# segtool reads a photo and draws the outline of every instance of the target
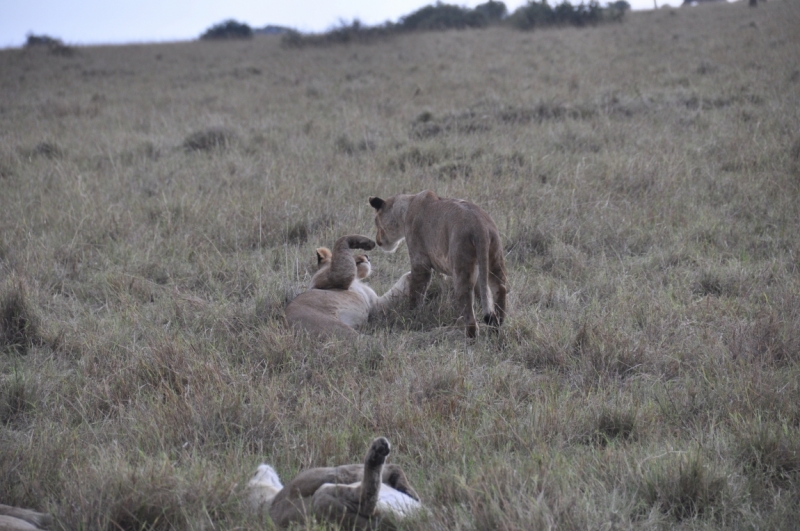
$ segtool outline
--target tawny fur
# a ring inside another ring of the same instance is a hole
[[[0,504],[0,531],[32,531],[49,528],[52,522],[50,515],[26,509]]]
[[[277,473],[272,466],[263,463],[258,466],[256,471],[248,483],[246,491],[248,502],[252,511],[257,513],[263,511],[269,512],[273,500],[276,496],[283,488],[282,484]]]
[[[380,297],[367,285],[360,281],[371,274],[371,265],[366,255],[353,255],[350,250],[352,245],[368,249],[374,248],[375,242],[363,236],[346,236],[338,239],[332,252],[326,248],[317,249],[319,270],[312,278],[309,290],[303,293],[290,302],[285,311],[286,321],[290,326],[308,331],[314,335],[325,337],[335,335],[348,337],[358,335],[355,328],[366,323],[371,315],[385,311],[407,297],[407,285],[408,273],[399,279],[389,291]]]
[[[296,522],[303,522],[310,517],[337,523],[344,529],[375,529],[391,526],[391,521],[411,515],[422,510],[418,495],[408,482],[401,468],[396,465],[385,465],[385,460],[391,449],[388,439],[380,437],[373,440],[363,464],[344,465],[336,467],[313,468],[300,473],[271,499],[262,499],[260,507],[269,507],[269,513],[276,526],[283,529]],[[259,472],[264,467],[271,469],[268,465],[260,465]],[[275,482],[267,478],[267,483]]]
[[[433,269],[453,278],[457,306],[465,323],[467,337],[474,338],[478,333],[473,308],[473,294],[476,290],[480,298],[484,322],[496,329],[502,324],[506,315],[506,270],[500,235],[491,217],[477,205],[464,200],[441,198],[429,190],[414,194],[399,194],[385,200],[371,196],[368,201],[376,211],[375,222],[377,229],[376,242],[385,252],[394,252],[402,241],[406,240],[411,266],[408,290],[411,307],[416,307],[423,302]]]
[[[332,252],[325,248],[317,249],[319,269],[312,279],[310,287],[314,289],[328,290],[333,289],[347,290],[357,277],[357,265],[355,256],[351,253],[351,249],[372,250],[375,246],[375,242],[367,237],[358,235],[347,235],[336,240]]]

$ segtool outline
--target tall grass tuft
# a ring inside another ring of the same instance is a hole
[[[236,133],[231,129],[215,127],[193,132],[185,138],[182,145],[184,150],[188,152],[197,151],[204,151],[208,152],[218,150],[228,149],[237,138]]]
[[[32,346],[41,344],[43,340],[40,317],[30,300],[27,284],[22,278],[15,275],[9,275],[0,285],[0,349],[7,351],[15,351],[25,354]]]
[[[638,496],[644,510],[653,508],[677,521],[699,518],[712,518],[718,513],[722,513],[731,498],[731,494],[726,478],[717,472],[698,450],[687,453],[671,454],[659,457],[643,465],[641,475],[637,478],[638,488]]]
[[[6,379],[3,383],[2,389],[0,389],[0,425],[9,426],[15,425],[21,421],[25,413],[32,408],[35,394],[35,391],[31,389],[31,383],[24,380],[22,375],[17,372],[10,377]]]
[[[739,426],[736,441],[737,458],[742,462],[747,473],[764,480],[777,486],[788,485],[797,486],[800,479],[800,440],[797,429],[788,425],[765,421],[761,421],[749,426]]]

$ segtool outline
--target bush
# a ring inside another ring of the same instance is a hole
[[[304,35],[295,30],[290,30],[283,34],[282,45],[286,47],[302,47],[307,45],[328,46],[333,44],[362,43],[371,42],[389,36],[397,30],[397,25],[388,22],[382,25],[372,27],[364,25],[356,18],[349,24],[343,21],[340,26],[332,29],[325,33],[319,34]]]
[[[304,36],[300,32],[296,30],[291,29],[284,33],[281,39],[281,44],[285,47],[301,47],[306,44]]]
[[[439,3],[435,5],[428,5],[406,16],[401,18],[400,26],[404,30],[428,30],[461,29],[469,27],[483,27],[487,25],[489,20],[483,12],[449,4]]]
[[[597,0],[592,0],[587,4],[582,3],[575,7],[565,0],[554,7],[550,6],[546,0],[540,2],[532,1],[516,10],[511,17],[511,24],[521,30],[528,30],[538,27],[558,25],[571,25],[580,27],[588,25],[594,25],[606,18],[610,20],[621,20],[625,10],[609,7],[606,15]]]
[[[499,1],[490,0],[485,3],[477,5],[474,9],[439,2],[421,8],[401,18],[398,23],[387,22],[378,26],[364,26],[357,19],[349,24],[343,23],[338,27],[321,34],[304,35],[294,30],[288,30],[283,34],[282,43],[284,47],[302,47],[308,45],[323,46],[358,42],[362,43],[388,37],[399,32],[478,28],[482,28],[506,19],[508,12],[506,5]],[[510,24],[520,29],[528,30],[538,26],[563,25],[573,25],[578,26],[593,25],[605,19],[619,21],[630,6],[626,1],[620,0],[604,11],[596,0],[592,0],[587,4],[582,3],[575,7],[565,0],[554,8],[550,6],[546,0],[539,2],[532,1],[515,11],[510,18]]]
[[[252,38],[253,34],[252,28],[246,24],[231,19],[217,24],[211,27],[204,33],[200,36],[200,40],[234,39],[245,39]]]
[[[25,46],[26,48],[42,46],[45,47],[49,47],[55,45],[64,45],[60,39],[55,38],[45,35],[40,35],[28,34]]]
[[[477,5],[474,9],[475,12],[480,13],[489,21],[492,22],[499,21],[503,19],[507,16],[508,12],[506,5],[502,2],[498,2],[493,0],[489,0],[487,3]]]
[[[518,8],[513,14],[511,18],[511,23],[519,29],[526,30],[532,29],[537,26],[547,26],[554,23],[554,15],[553,10],[546,0],[539,3],[535,2],[530,2],[525,6]]]
[[[624,0],[618,0],[607,5],[608,18],[613,21],[622,21],[626,12],[630,11],[631,7],[630,3]]]
[[[56,55],[69,56],[74,53],[74,49],[64,44],[60,39],[51,37],[47,35],[35,35],[29,32],[24,48],[47,48],[49,52]]]

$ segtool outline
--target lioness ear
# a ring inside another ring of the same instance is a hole
[[[331,251],[328,248],[323,247],[316,249],[317,258],[318,266],[325,261],[330,259],[332,255]]]
[[[374,209],[379,210],[384,206],[385,202],[385,201],[378,197],[370,197],[369,200],[370,205],[374,208]]]

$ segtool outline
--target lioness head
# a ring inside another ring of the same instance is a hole
[[[385,252],[394,252],[405,238],[404,225],[404,216],[405,212],[395,208],[395,197],[384,200],[378,197],[370,197],[369,200],[371,206],[376,210],[375,221],[377,232],[375,240],[378,246]]]
[[[371,274],[371,263],[367,254],[362,254],[354,256],[357,269],[357,279],[363,279],[367,277]],[[332,251],[326,247],[316,248],[318,271],[330,266],[332,259]]]
[[[284,488],[277,473],[270,465],[263,463],[258,466],[255,473],[250,480],[247,487],[249,503],[252,510],[258,512],[262,510],[268,512],[276,495]]]

